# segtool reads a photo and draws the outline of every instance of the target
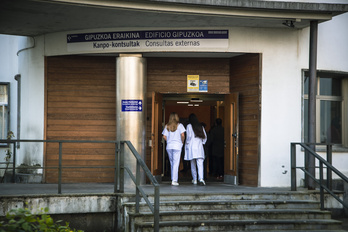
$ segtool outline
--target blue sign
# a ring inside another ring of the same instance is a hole
[[[199,92],[208,92],[208,80],[199,80]]]
[[[143,105],[142,100],[121,100],[122,108],[122,112],[141,112],[143,108]]]

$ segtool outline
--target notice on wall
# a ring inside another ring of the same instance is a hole
[[[199,79],[199,75],[187,75],[187,92],[208,92],[208,80],[201,80]]]
[[[208,80],[200,80],[199,83],[199,92],[208,92]]]
[[[188,49],[195,49],[195,51],[203,50],[205,51],[210,48],[216,50],[228,48],[228,39],[229,35],[228,30],[196,30],[160,30],[138,31],[126,31],[104,32],[81,33],[75,34],[67,34],[67,50],[70,52],[103,51],[107,52],[114,51],[141,51],[145,50],[166,51],[184,51]]]
[[[199,92],[199,75],[187,75],[187,92]]]
[[[141,112],[143,109],[143,104],[142,100],[121,100],[122,110],[122,112]]]

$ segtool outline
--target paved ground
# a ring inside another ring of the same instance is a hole
[[[171,186],[169,182],[165,182],[160,185],[160,193],[213,193],[250,192],[286,192],[290,191],[290,188],[263,188],[240,186],[235,186],[227,184],[215,182],[213,183],[209,183],[205,186],[193,185],[190,183],[182,183],[178,186]],[[58,184],[20,184],[4,183],[0,185],[0,196],[9,195],[26,195],[49,194],[58,194]],[[83,193],[89,194],[96,193],[113,193],[114,189],[113,184],[99,184],[87,183],[85,184],[62,184],[62,194],[78,194]],[[145,185],[143,187],[146,193],[153,193],[154,189],[152,185]],[[125,188],[125,192],[130,193],[134,193],[134,189],[130,186]]]

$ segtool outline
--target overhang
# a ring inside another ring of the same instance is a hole
[[[6,0],[0,0],[0,34],[34,36],[56,32],[103,28],[137,28],[152,27],[156,28],[215,27],[246,27],[269,28],[285,28],[284,22],[293,23],[295,29],[301,29],[309,26],[310,21],[315,20],[322,22],[330,20],[333,16],[348,12],[348,4],[305,3],[293,2],[260,1],[246,0],[132,0],[125,1],[117,0]]]

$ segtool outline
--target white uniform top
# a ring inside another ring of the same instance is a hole
[[[205,139],[199,138],[195,136],[193,129],[191,124],[188,124],[187,127],[187,131],[185,149],[185,155],[184,160],[190,160],[200,158],[205,158],[205,155],[203,145],[204,144],[206,143],[207,139],[206,133],[203,126],[203,131],[205,135]]]
[[[167,137],[167,144],[166,149],[182,150],[183,143],[181,139],[181,134],[185,132],[186,131],[184,127],[181,123],[179,123],[176,131],[172,132],[167,130],[167,126],[166,125],[162,133],[164,135]]]

